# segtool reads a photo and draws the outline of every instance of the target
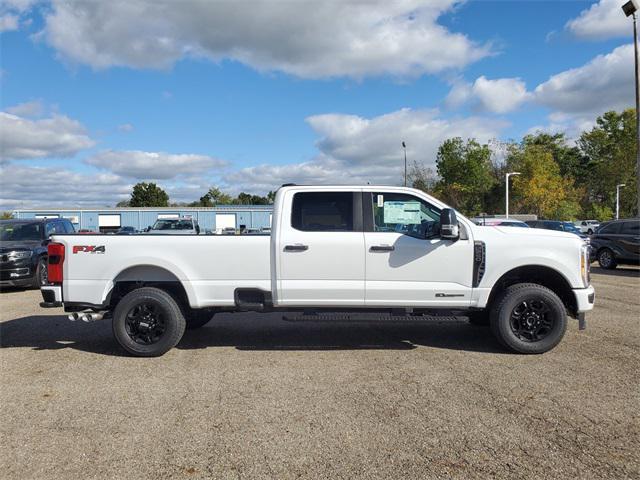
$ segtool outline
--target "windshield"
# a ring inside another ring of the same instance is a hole
[[[2,223],[0,226],[0,241],[14,241],[37,240],[42,240],[42,229],[43,227],[41,223]]]
[[[580,232],[580,231],[574,224],[569,222],[565,222],[564,224],[563,222],[564,229],[565,231],[572,232]]]
[[[193,224],[191,220],[158,220],[152,227],[153,230],[193,230]]]

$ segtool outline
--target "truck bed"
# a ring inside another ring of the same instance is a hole
[[[170,235],[137,235],[127,236],[105,235],[55,235],[52,240],[65,246],[63,297],[66,302],[82,302],[100,305],[105,301],[115,282],[140,279],[141,274],[157,281],[180,281],[185,288],[191,307],[234,306],[234,292],[236,288],[256,288],[271,291],[270,268],[270,235],[229,236],[207,235],[190,236]]]

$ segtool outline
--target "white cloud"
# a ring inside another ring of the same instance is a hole
[[[630,36],[632,31],[631,21],[625,17],[621,7],[626,0],[600,0],[599,2],[592,4],[589,8],[582,11],[578,17],[567,22],[566,29],[579,38],[592,39],[602,39],[626,36]]]
[[[59,167],[36,167],[13,164],[0,166],[0,209],[7,210],[18,208],[32,208],[45,207],[49,208],[70,207],[112,206],[119,201],[128,198],[132,188],[131,184],[117,175],[109,174],[86,174],[78,173]]]
[[[237,61],[261,71],[279,71],[305,78],[345,76],[359,78],[370,75],[410,76],[436,73],[465,66],[492,53],[490,45],[478,45],[462,34],[452,32],[438,23],[438,18],[457,4],[457,0],[352,1],[330,2],[299,1],[291,2],[254,1],[249,3],[233,0],[206,2],[199,0],[112,0],[107,2],[68,0],[54,1],[52,11],[46,15],[44,38],[66,59],[100,69],[115,66],[127,66],[137,68],[168,68],[181,59],[191,57],[207,58],[213,61],[230,60]]]
[[[81,150],[92,147],[95,143],[88,135],[84,127],[77,121],[63,115],[54,115],[49,118],[34,120],[29,119],[5,112],[0,112],[0,159],[4,161],[24,159],[59,157],[71,157]]]
[[[12,31],[20,29],[20,17],[28,12],[36,1],[34,0],[2,0],[0,3],[0,32]],[[29,24],[31,20],[27,20],[23,23]]]
[[[467,103],[473,108],[483,111],[502,114],[510,112],[516,109],[525,102],[531,98],[531,94],[527,91],[525,82],[518,78],[503,78],[492,80],[488,79],[484,76],[479,76],[473,84],[461,81],[454,82],[453,86],[445,100],[445,104],[449,107],[453,108],[457,108]]]
[[[583,66],[565,71],[552,76],[545,82],[537,86],[534,92],[536,102],[553,110],[549,117],[549,125],[532,127],[530,131],[540,130],[566,133],[569,138],[577,138],[582,131],[590,129],[595,123],[596,117],[610,110],[620,111],[634,106],[633,45],[624,45],[615,49],[609,54],[597,56]]]
[[[18,116],[25,117],[36,117],[41,116],[44,112],[44,107],[43,103],[39,100],[34,100],[27,102],[23,103],[7,108],[6,111],[11,114]]]
[[[597,56],[586,64],[580,67],[568,70],[552,76],[545,82],[536,87],[535,92],[536,100],[540,103],[565,114],[574,113],[599,114],[612,109],[619,110],[633,106],[634,94],[633,45],[624,45],[615,49],[609,54]]]
[[[129,151],[118,151],[108,150],[99,153],[85,160],[85,163],[103,169],[108,170],[117,175],[139,179],[168,179],[191,174],[203,174],[215,168],[221,168],[227,165],[225,161],[205,155],[187,154],[172,154],[161,152]]]
[[[0,15],[0,32],[12,31],[18,29],[18,22],[19,18],[17,15],[9,14]]]
[[[311,161],[295,164],[273,166],[267,165],[245,168],[225,176],[224,181],[238,189],[263,193],[287,182],[314,183],[399,184],[402,178],[403,166],[402,141],[406,141],[409,164],[415,161],[434,167],[437,149],[444,139],[456,136],[476,138],[484,143],[495,137],[509,124],[501,120],[479,117],[448,119],[440,118],[436,110],[419,110],[403,109],[394,112],[369,119],[353,115],[337,114],[328,114],[309,117],[307,121],[320,137],[317,143],[320,154]]]

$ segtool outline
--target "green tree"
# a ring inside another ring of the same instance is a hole
[[[552,152],[545,146],[522,142],[521,145],[513,147],[507,160],[507,167],[522,174],[513,178],[512,199],[514,210],[523,213],[534,213],[543,218],[551,218],[563,220],[576,219],[581,212],[572,179],[561,175],[559,166],[554,159]]]
[[[227,194],[222,192],[216,187],[211,187],[206,194],[202,196],[196,206],[210,207],[217,205],[227,205],[233,203],[233,200],[231,196]]]
[[[436,175],[431,168],[427,167],[423,164],[419,164],[415,160],[409,169],[407,177],[408,183],[412,188],[418,189],[430,194],[434,191],[437,181]]]
[[[637,151],[635,109],[628,109],[620,113],[612,111],[606,113],[597,119],[595,127],[581,135],[577,143],[581,152],[587,159],[585,174],[581,181],[586,190],[585,210],[601,221],[610,218],[595,215],[604,215],[615,208],[616,184],[626,184],[625,188],[621,189],[620,204],[620,213],[622,217],[630,217],[638,215],[636,202],[637,188],[635,167]]]
[[[134,186],[129,203],[130,207],[168,207],[169,196],[164,190],[153,183],[140,182]]]
[[[495,179],[492,173],[491,150],[487,144],[481,145],[474,139],[468,139],[465,143],[461,137],[445,140],[438,150],[436,165],[440,180],[434,189],[449,203],[470,216],[484,211],[485,197],[495,183]]]
[[[13,218],[13,213],[9,211],[3,211],[0,215],[0,219],[4,220]]]

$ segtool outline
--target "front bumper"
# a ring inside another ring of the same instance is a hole
[[[22,286],[32,284],[34,272],[28,265],[24,267],[12,268],[4,268],[0,269],[0,286]]]
[[[40,303],[40,307],[45,308],[55,308],[63,306],[62,299],[62,287],[59,285],[48,285],[46,286],[42,286],[40,290],[44,301]]]
[[[579,313],[590,311],[594,308],[595,295],[595,291],[593,286],[589,284],[589,287],[581,289],[573,289],[574,294],[576,299],[576,312]]]

